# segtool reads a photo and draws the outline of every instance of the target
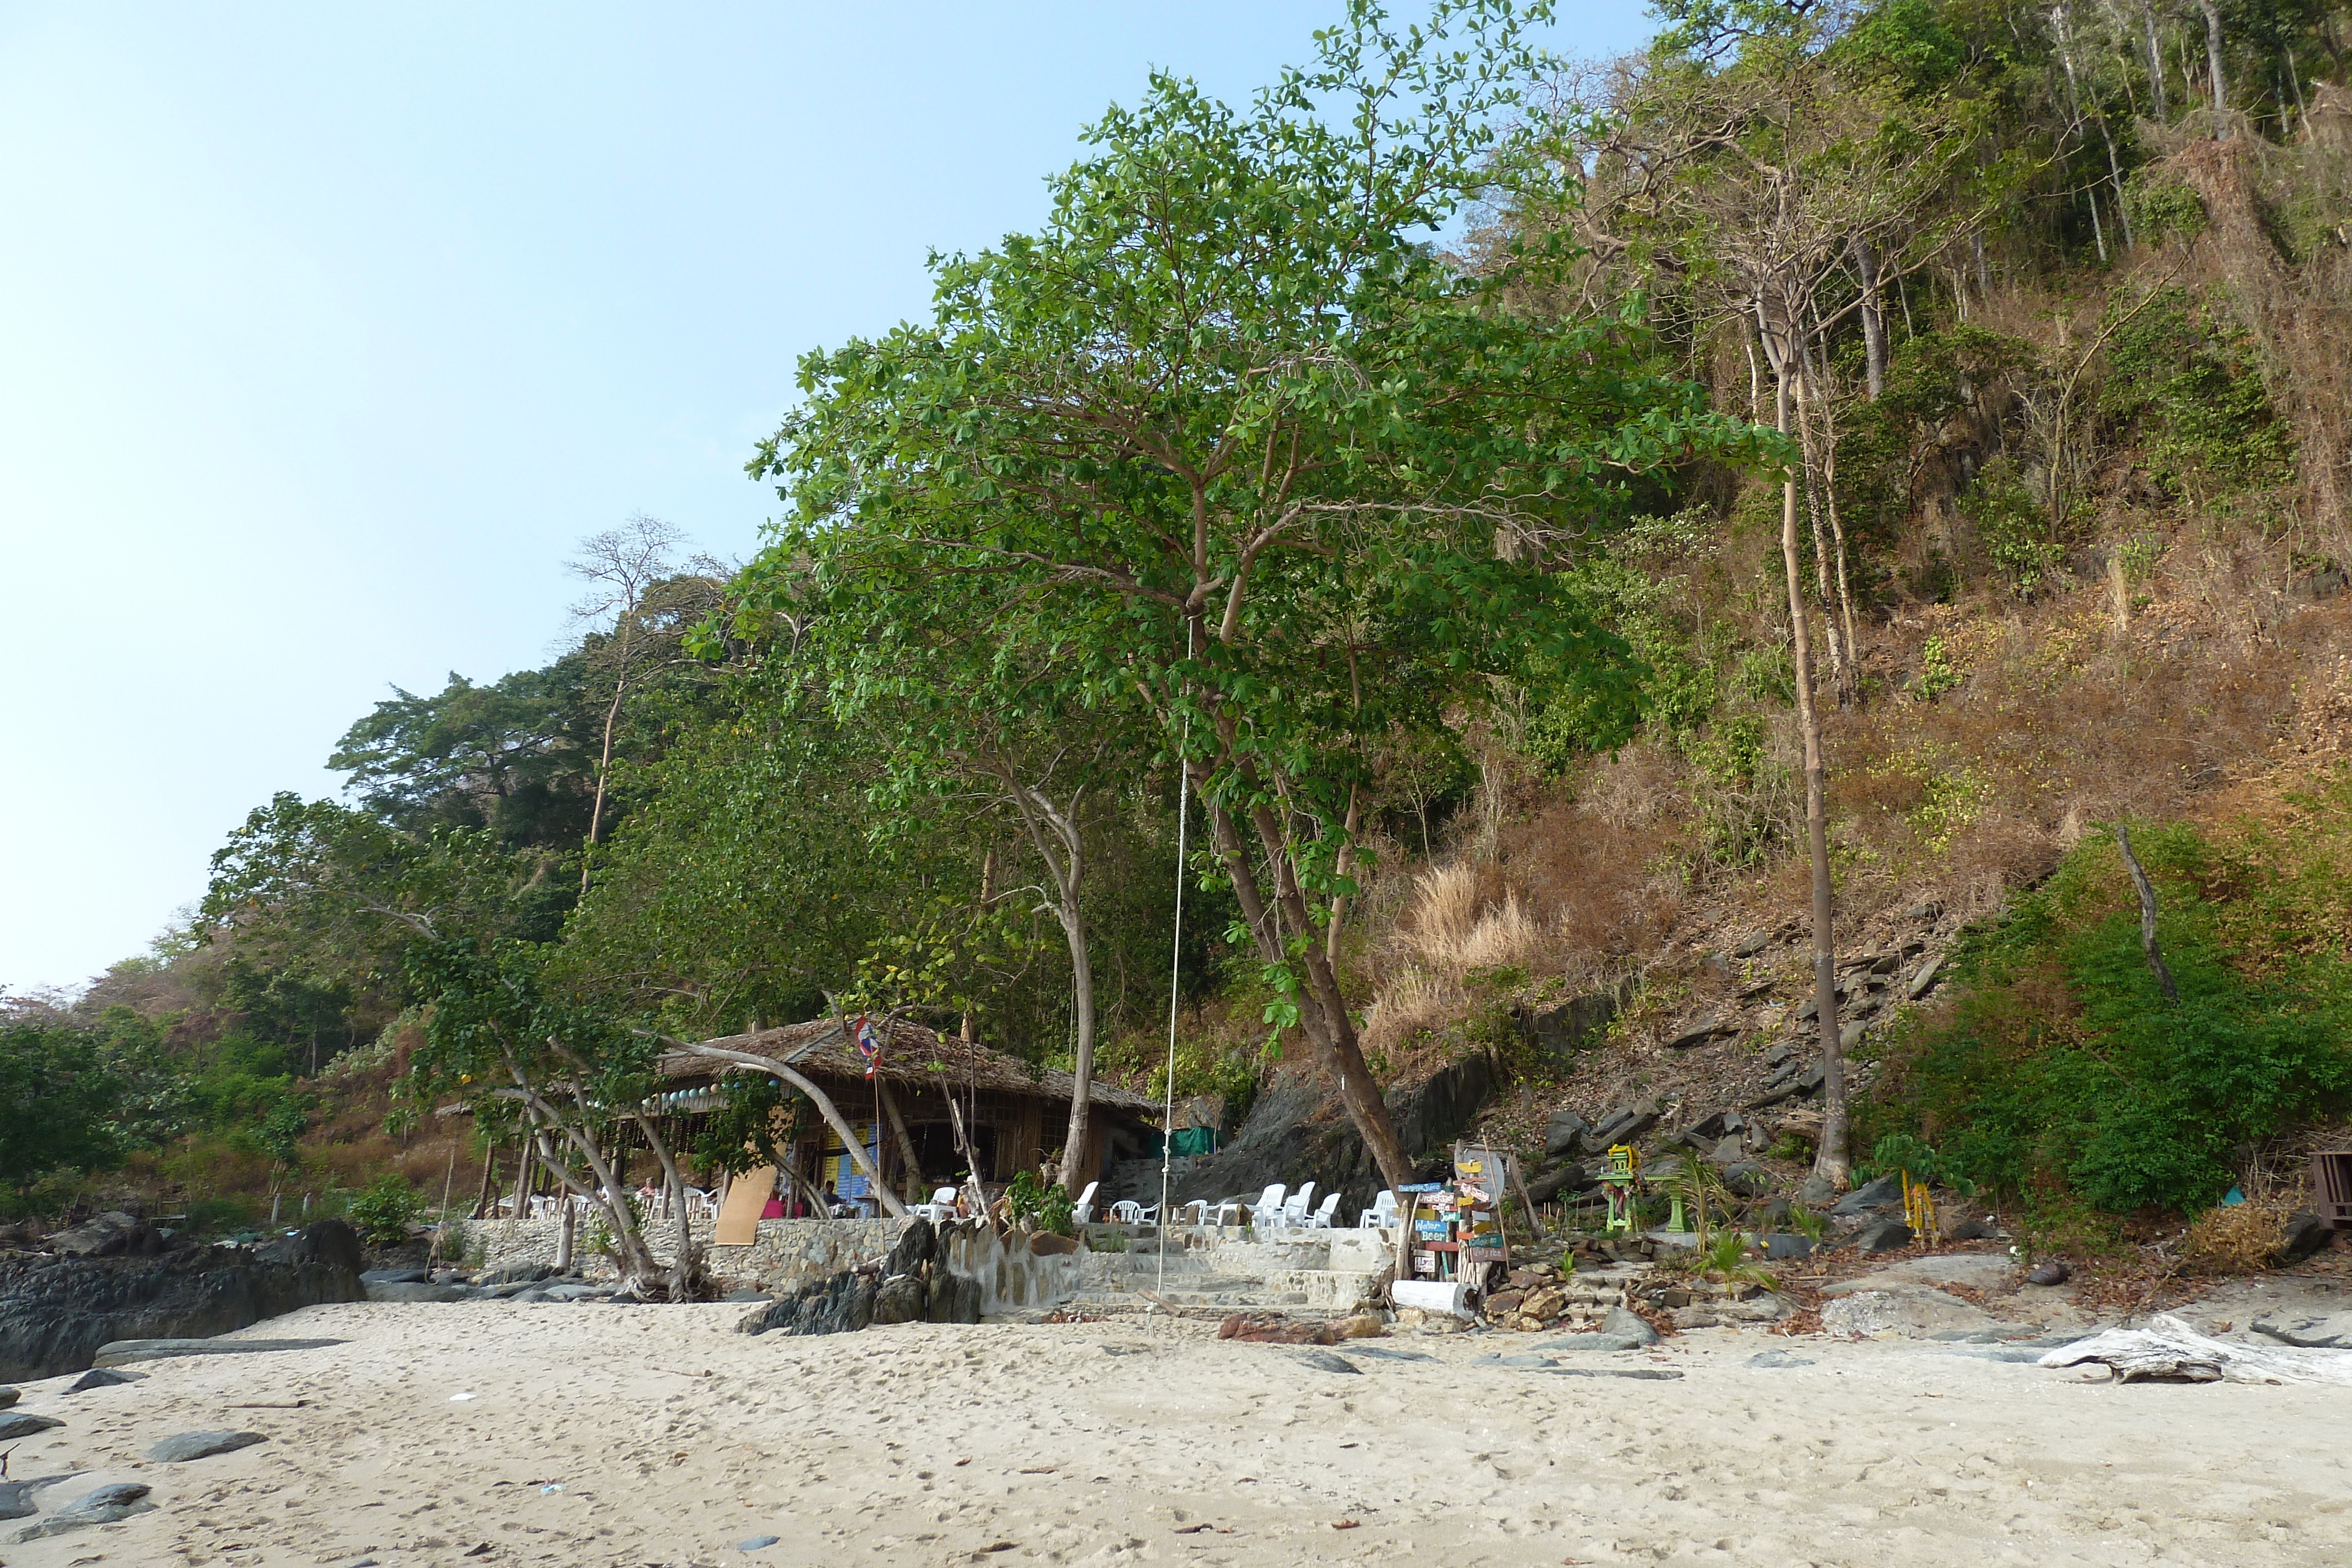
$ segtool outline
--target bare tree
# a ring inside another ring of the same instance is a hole
[[[686,536],[671,524],[641,513],[633,515],[623,527],[584,538],[567,570],[593,586],[572,610],[575,620],[610,630],[602,661],[613,674],[613,692],[603,726],[601,752],[596,770],[592,820],[585,842],[590,848],[599,842],[619,717],[645,649],[643,614],[650,591],[675,570],[674,551]],[[590,867],[583,854],[581,889],[584,895],[589,884]]]

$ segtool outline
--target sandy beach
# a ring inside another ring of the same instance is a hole
[[[732,1564],[807,1568],[847,1563],[1277,1563],[1393,1560],[1506,1564],[1710,1562],[1746,1564],[2338,1563],[2352,1538],[2344,1394],[2323,1387],[2095,1384],[1957,1345],[1708,1330],[1640,1354],[1556,1357],[1561,1367],[1680,1372],[1678,1379],[1584,1375],[1492,1360],[1530,1349],[1523,1335],[1398,1336],[1339,1347],[1360,1371],[1338,1372],[1315,1350],[1214,1341],[1207,1324],[900,1325],[822,1339],[734,1334],[740,1306],[608,1307],[497,1304],[323,1306],[269,1322],[249,1337],[340,1337],[335,1348],[148,1362],[139,1383],[67,1396],[65,1377],[26,1386],[20,1408],[67,1421],[15,1447],[12,1479],[80,1470],[45,1499],[45,1513],[110,1479],[149,1483],[155,1510],[119,1523],[0,1549],[7,1568],[109,1564]],[[165,1435],[226,1427],[266,1433],[266,1444],[178,1465],[144,1458]]]

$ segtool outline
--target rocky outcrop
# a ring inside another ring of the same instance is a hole
[[[797,1336],[860,1331],[872,1324],[913,1322],[971,1323],[980,1321],[983,1290],[979,1281],[950,1271],[938,1233],[929,1220],[919,1217],[908,1225],[883,1262],[840,1271],[760,1306],[739,1323],[739,1332],[754,1334],[774,1331]]]
[[[0,1254],[0,1380],[32,1380],[89,1368],[100,1346],[121,1340],[208,1337],[234,1331],[305,1306],[361,1300],[361,1249],[356,1232],[344,1221],[330,1220],[258,1247],[204,1246],[144,1257],[126,1250],[81,1256],[19,1252]]]
[[[1318,1184],[1318,1194],[1341,1192],[1339,1212],[1351,1221],[1386,1184],[1330,1085],[1303,1072],[1279,1079],[1261,1094],[1234,1142],[1221,1152],[1198,1158],[1174,1189],[1175,1202],[1256,1194],[1276,1182],[1293,1189],[1307,1180]],[[1388,1109],[1403,1147],[1430,1176],[1450,1156],[1450,1142],[1471,1125],[1496,1090],[1499,1076],[1493,1058],[1479,1051],[1459,1058],[1418,1085],[1392,1089],[1387,1096]]]

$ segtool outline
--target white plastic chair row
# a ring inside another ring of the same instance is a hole
[[[1390,1228],[1398,1222],[1398,1211],[1394,1191],[1385,1188],[1380,1191],[1372,1207],[1362,1211],[1358,1221],[1358,1228]]]

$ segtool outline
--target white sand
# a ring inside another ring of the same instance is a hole
[[[11,1476],[87,1469],[45,1500],[50,1511],[108,1479],[149,1482],[158,1510],[125,1522],[0,1550],[7,1568],[75,1564],[564,1564],[568,1565],[1113,1563],[1297,1563],[1362,1559],[1511,1564],[1710,1562],[1768,1564],[2343,1563],[2352,1552],[2352,1410],[2340,1389],[2230,1385],[2087,1385],[2067,1374],[1951,1354],[1951,1347],[1706,1331],[1596,1364],[1681,1368],[1680,1382],[1575,1377],[1475,1364],[1497,1350],[1524,1354],[1537,1336],[1391,1337],[1378,1345],[1433,1353],[1437,1363],[1366,1362],[1360,1376],[1313,1368],[1300,1350],[1143,1333],[1138,1325],[894,1327],[814,1340],[733,1334],[740,1308],[468,1304],[319,1307],[257,1327],[250,1337],[345,1336],[337,1349],[147,1363],[142,1383],[64,1397],[65,1378],[28,1386],[20,1408],[65,1416],[69,1425],[16,1446]],[[169,1433],[221,1427],[266,1431],[268,1444],[179,1466],[146,1462],[147,1447]],[[1744,1364],[1767,1349],[1816,1363],[1776,1371]],[[771,1533],[782,1542],[747,1557],[737,1543]]]

